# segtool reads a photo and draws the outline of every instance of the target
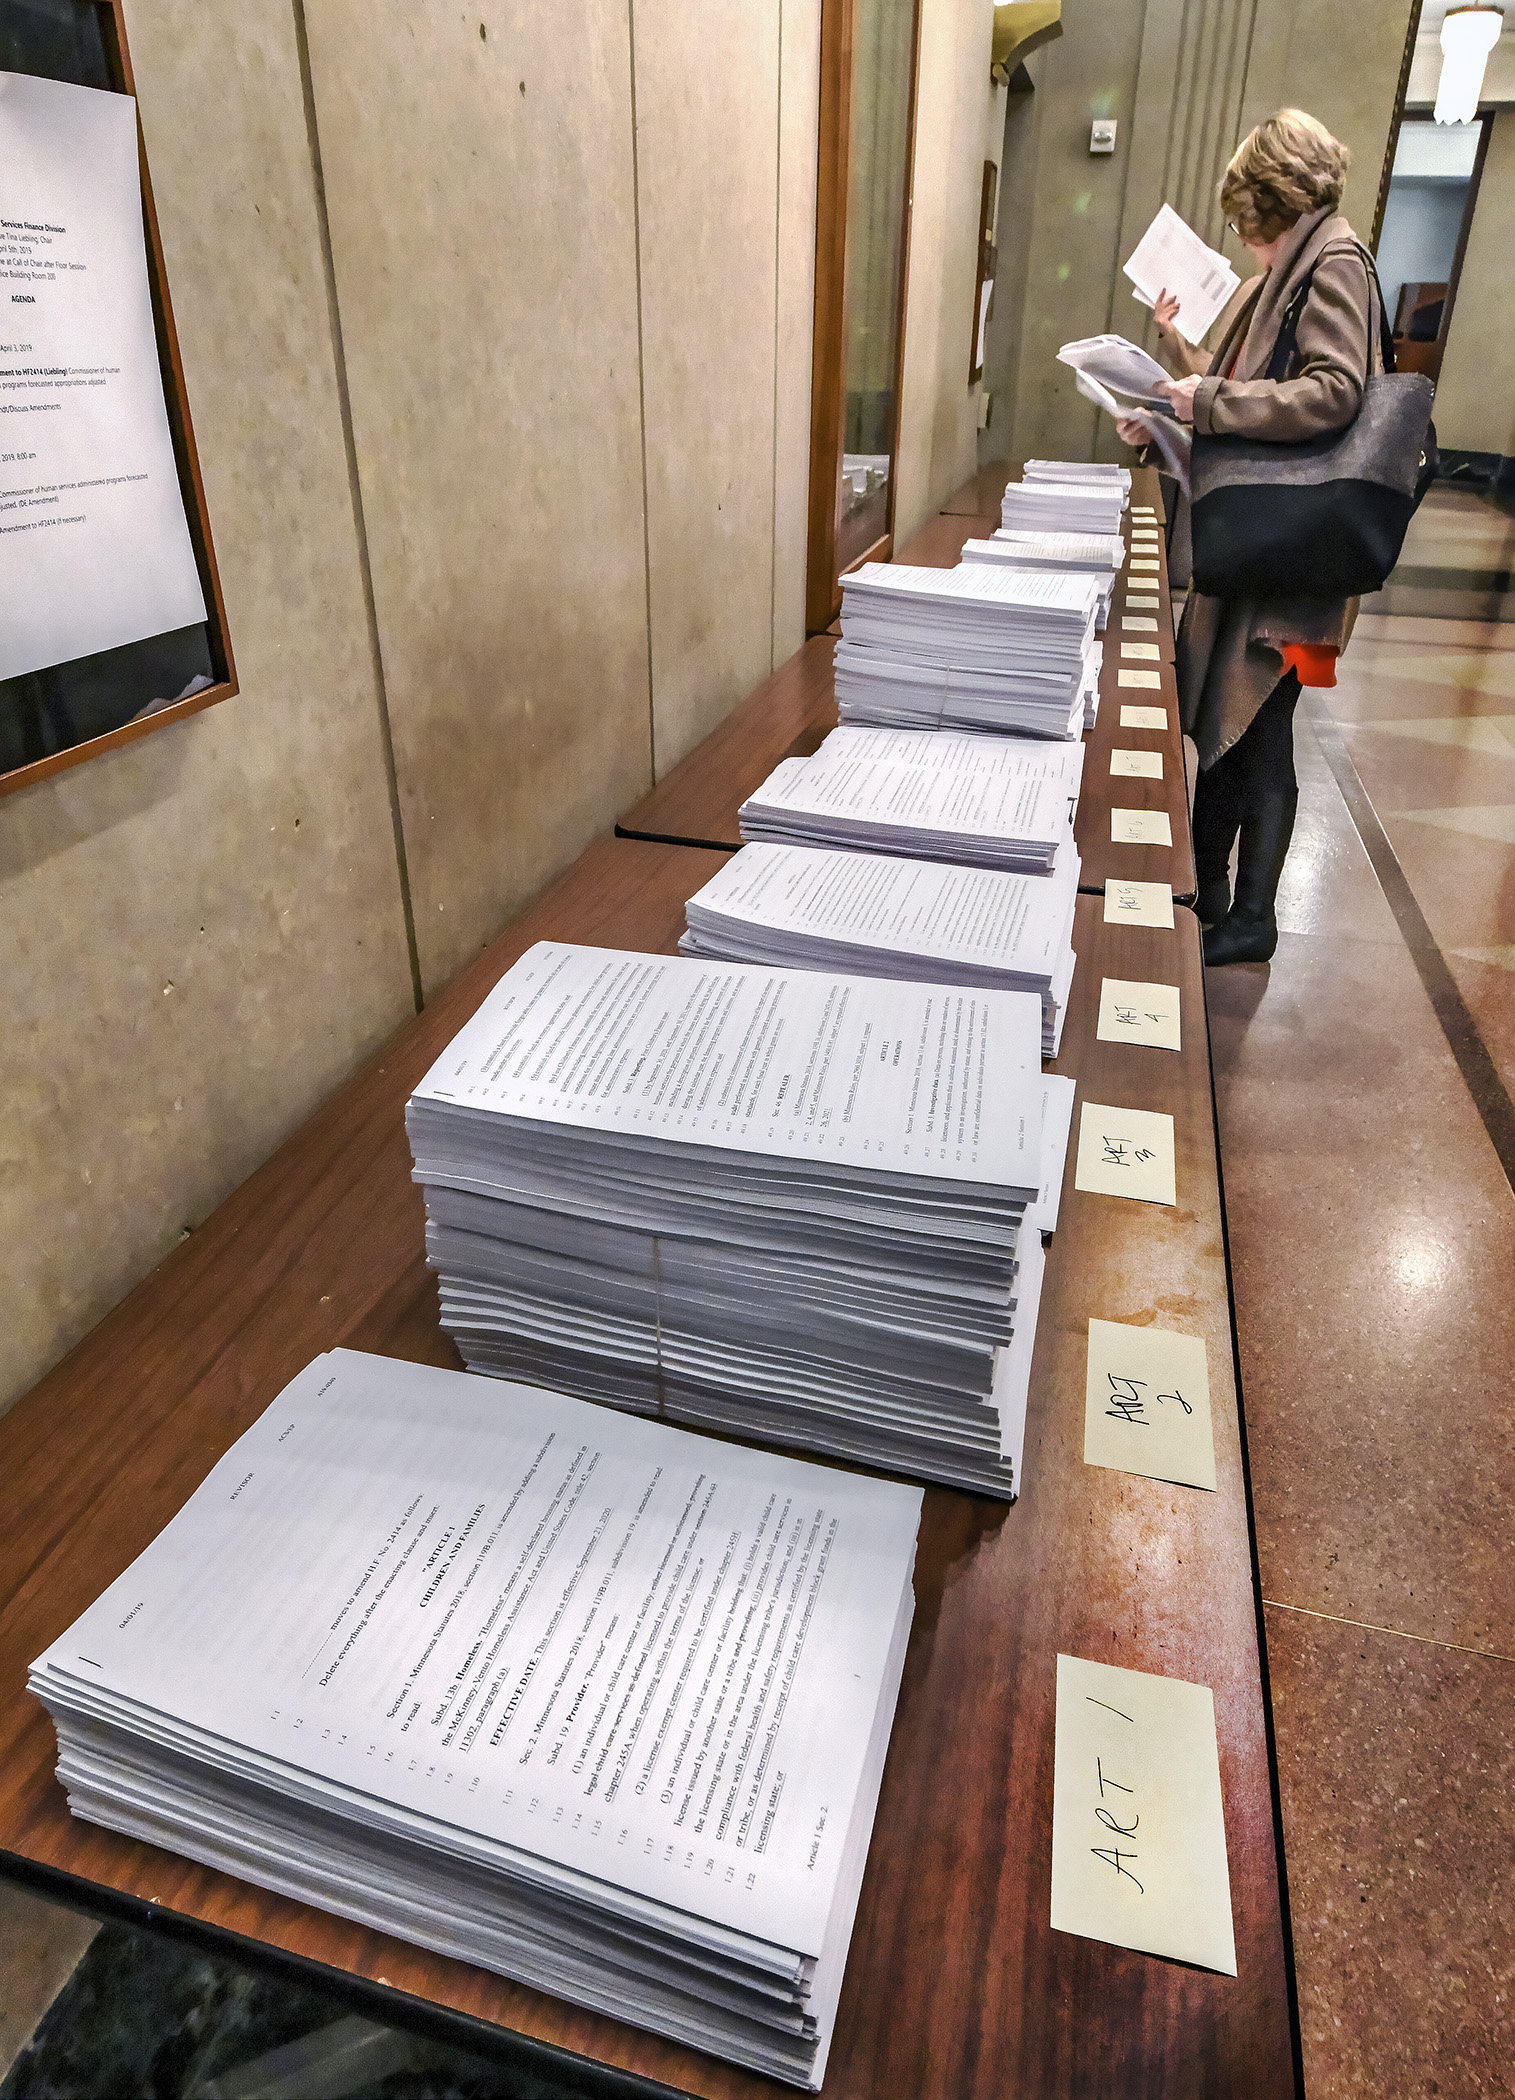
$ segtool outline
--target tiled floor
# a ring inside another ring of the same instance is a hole
[[[1351,2095],[1510,2095],[1515,2084],[1515,1371],[1515,1199],[1305,710],[1297,732],[1302,811],[1280,898],[1280,944],[1272,965],[1209,972],[1207,977],[1309,2100]],[[1515,625],[1372,617],[1363,620],[1332,691],[1307,697],[1332,720],[1506,1086],[1515,1089]],[[1460,553],[1489,567],[1462,516]]]

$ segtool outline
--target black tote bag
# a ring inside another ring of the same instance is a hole
[[[1193,581],[1200,593],[1220,598],[1355,597],[1380,589],[1398,558],[1411,516],[1437,470],[1431,411],[1435,388],[1424,374],[1398,374],[1373,258],[1358,244],[1377,297],[1384,372],[1368,372],[1358,412],[1350,426],[1303,442],[1282,443],[1194,434],[1190,474]],[[1266,377],[1283,378],[1293,354],[1298,322],[1313,279],[1313,270],[1285,314]]]

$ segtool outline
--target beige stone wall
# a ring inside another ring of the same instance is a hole
[[[1244,277],[1253,271],[1249,258],[1223,229],[1214,191],[1226,161],[1245,130],[1281,104],[1303,106],[1321,118],[1353,151],[1344,207],[1365,238],[1371,225],[1409,17],[1409,0],[1365,0],[1350,8],[1325,0],[1146,0],[1145,6],[1110,7],[1101,0],[1063,0],[1063,35],[1027,63],[1036,91],[1012,106],[1008,119],[1001,202],[1002,251],[1007,212],[1017,214],[1012,254],[1019,297],[996,307],[984,380],[991,395],[991,424],[978,443],[981,459],[1024,456],[1113,459],[1124,455],[1110,423],[1084,402],[1054,359],[1059,343],[1109,330],[1151,344],[1152,327],[1121,268],[1161,203],[1168,200],[1211,245],[1221,245]],[[1088,154],[1089,124],[1095,116],[1115,117],[1119,126],[1117,154],[1096,158]]]
[[[989,84],[993,10],[981,0],[922,0],[914,159],[914,177],[895,516],[896,544],[909,536],[975,470],[979,388],[968,384],[984,161],[999,161],[1004,127],[1004,95]]]
[[[230,12],[172,0],[127,0],[129,36],[241,691],[235,699],[0,803],[0,962],[7,988],[0,1235],[9,1254],[0,1333],[0,1406],[14,1398],[192,1228],[412,1010],[411,974],[383,740],[387,704],[423,988],[431,991],[802,638],[819,0],[722,0],[696,18],[662,0],[482,0],[465,13],[430,0],[307,0],[310,117],[291,0],[248,0]],[[328,295],[315,149],[327,192],[340,354]],[[346,376],[357,474],[350,476],[340,407]],[[378,648],[364,606],[366,542]]]
[[[1515,455],[1515,345],[1512,341],[1509,256],[1511,227],[1515,224],[1515,111],[1505,110],[1495,116],[1449,331],[1434,409],[1439,444],[1454,449]]]
[[[0,1219],[7,1273],[0,1329],[0,1399],[11,1400],[209,1211],[413,1007],[292,19],[282,0],[211,12],[189,0],[133,0],[129,29],[171,287],[241,687],[238,697],[0,802],[0,975],[7,991],[0,1040],[0,1096],[6,1104]]]

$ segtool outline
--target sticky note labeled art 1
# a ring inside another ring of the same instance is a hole
[[[1057,1664],[1050,1922],[1054,1929],[1236,1976],[1237,1970],[1213,1696],[1208,1687],[1059,1654]]]

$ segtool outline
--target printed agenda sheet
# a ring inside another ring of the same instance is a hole
[[[134,99],[42,78],[0,72],[0,678],[10,677],[202,622],[206,614],[168,427],[146,268]]]

